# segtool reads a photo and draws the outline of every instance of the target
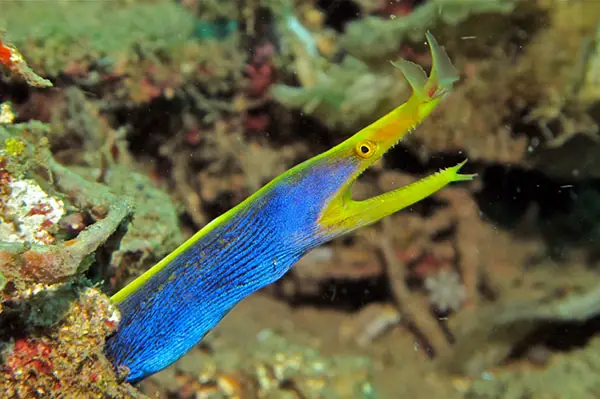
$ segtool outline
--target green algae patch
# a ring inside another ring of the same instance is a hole
[[[20,156],[23,152],[25,148],[25,145],[23,141],[16,138],[8,138],[10,139],[6,139],[4,144],[4,148],[7,154],[8,155],[12,157],[16,157]]]
[[[7,281],[8,281],[5,276],[1,273],[0,274],[0,291],[2,291],[6,285]],[[1,306],[0,309],[1,311]]]
[[[481,14],[498,15],[506,15],[512,11],[520,0],[431,0],[416,8],[408,15],[389,19],[373,16],[368,16],[349,23],[343,34],[338,37],[337,44],[345,55],[341,62],[335,64],[323,57],[304,50],[295,50],[295,69],[293,73],[299,75],[300,87],[279,84],[273,85],[272,92],[275,99],[288,107],[300,109],[305,113],[315,117],[331,128],[343,128],[349,130],[366,124],[371,120],[382,115],[403,97],[407,96],[409,87],[399,73],[392,68],[388,61],[398,59],[403,44],[423,41],[426,31],[440,26],[453,27],[459,25],[472,16]]]
[[[131,58],[137,58],[151,53],[156,54],[180,45],[192,35],[195,25],[195,17],[173,2],[143,3],[128,5],[123,2],[112,1],[108,2],[94,1],[75,2],[71,1],[12,1],[3,3],[0,18],[0,29],[6,30],[6,40],[21,49],[32,67],[46,75],[52,76],[69,69],[76,70],[94,60],[102,60],[102,64],[112,64]]]
[[[394,100],[403,95],[408,87],[401,78],[395,77],[392,73],[382,74],[373,71],[363,62],[351,56],[347,56],[341,64],[330,64],[319,71],[317,80],[314,85],[305,87],[296,87],[280,84],[274,85],[271,91],[275,99],[287,106],[294,108],[300,108],[306,113],[316,117],[330,127],[343,127],[347,129],[366,123],[375,115],[381,113],[380,109],[386,109],[390,107]]]
[[[397,49],[405,40],[421,41],[427,30],[443,24],[453,26],[459,25],[472,15],[483,14],[509,14],[520,0],[431,0],[418,7],[408,15],[387,20],[371,16],[363,18],[349,24],[347,30],[340,40],[343,47],[356,57],[367,60],[382,60],[397,53]]]
[[[551,362],[545,367],[535,367],[524,365],[505,370],[484,373],[472,382],[464,397],[468,399],[511,399],[534,398],[592,398],[597,396],[600,389],[600,381],[597,376],[600,371],[600,338],[594,336],[585,348],[579,349],[554,355]]]

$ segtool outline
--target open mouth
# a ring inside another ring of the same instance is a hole
[[[411,97],[404,103],[323,155],[335,157],[354,157],[359,167],[324,209],[320,219],[321,226],[335,233],[344,233],[374,222],[413,204],[430,195],[452,182],[470,180],[475,176],[457,173],[466,161],[405,186],[367,198],[356,200],[352,198],[353,186],[365,172],[377,162],[407,134],[413,131],[437,106],[444,97],[448,94],[459,77],[447,54],[431,34],[427,32],[427,38],[432,56],[432,68],[429,77],[420,66],[404,59],[393,64],[402,72],[412,89]]]

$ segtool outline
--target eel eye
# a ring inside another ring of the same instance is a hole
[[[367,159],[374,155],[376,148],[376,144],[373,143],[369,141],[362,141],[356,145],[355,150],[356,154],[360,157],[364,159]]]

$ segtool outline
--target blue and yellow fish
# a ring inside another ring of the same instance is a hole
[[[472,179],[474,175],[458,174],[463,162],[407,186],[365,200],[355,201],[351,196],[352,185],[361,174],[433,111],[459,78],[447,55],[429,32],[427,36],[434,63],[429,78],[419,66],[408,61],[400,61],[397,65],[413,89],[412,96],[405,103],[335,147],[294,167],[273,180],[247,199],[207,225],[161,261],[113,296],[112,300],[121,311],[122,319],[116,332],[106,343],[105,352],[116,368],[126,372],[125,381],[136,382],[172,364],[195,345],[240,301],[257,290],[279,279],[309,250],[343,234],[373,223],[434,193],[450,183]]]

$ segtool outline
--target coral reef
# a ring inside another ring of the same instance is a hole
[[[39,122],[13,124],[14,118],[5,116],[0,129],[0,212],[0,273],[2,282],[0,295],[0,343],[1,353],[0,382],[6,397],[56,397],[60,391],[80,397],[143,398],[132,387],[121,384],[102,351],[105,338],[116,329],[120,316],[107,297],[82,276],[94,263],[94,258],[109,241],[119,236],[119,232],[128,222],[133,210],[127,199],[116,196],[103,184],[85,178],[55,160],[50,152],[49,127]],[[115,256],[140,251],[153,243],[135,244],[143,223],[138,220],[120,253],[114,252]],[[46,86],[30,76],[36,76],[20,58],[20,64],[5,66],[28,84]],[[179,231],[177,220],[160,224],[164,235],[177,239]],[[155,194],[167,218],[176,219],[170,212],[168,196]],[[154,218],[164,222],[164,217],[149,216],[147,211],[139,214],[141,220]],[[146,193],[143,200],[152,205],[152,194]],[[141,179],[133,188],[146,191]],[[161,254],[157,247],[165,243],[160,240],[152,249]],[[17,49],[9,48],[18,55]],[[175,231],[167,230],[174,225]]]
[[[10,221],[9,229],[16,224],[17,231],[23,236],[35,238],[40,244],[23,240],[14,241],[9,239],[1,244],[0,271],[19,286],[25,281],[50,284],[60,282],[78,272],[84,271],[89,262],[85,259],[112,236],[124,220],[131,212],[131,207],[127,201],[117,198],[101,185],[87,181],[53,160],[48,154],[44,154],[45,171],[62,194],[72,197],[73,203],[84,209],[97,221],[72,239],[55,242],[49,230],[56,224],[56,216],[60,217],[64,210],[58,199],[47,196],[31,179],[24,179],[17,174],[12,174],[9,166],[2,170],[6,183],[2,190],[7,197],[4,201],[3,225],[7,224],[7,217]],[[0,136],[8,140],[17,132],[22,137],[28,134],[35,136],[43,131],[43,126],[36,124],[22,126],[17,124],[9,128],[0,128]],[[24,216],[22,211],[20,220],[9,205],[23,193],[19,189],[24,185],[29,185],[27,194],[32,203]],[[33,145],[27,144],[27,153],[34,153]],[[40,219],[38,215],[44,217],[39,224]]]
[[[424,32],[433,30],[461,72],[461,81],[441,107],[354,186],[356,199],[399,187],[452,161],[467,158],[480,177],[473,185],[445,190],[389,220],[309,252],[283,280],[263,291],[175,366],[140,384],[142,393],[163,398],[276,398],[415,397],[475,398],[554,397],[585,398],[597,396],[598,292],[599,189],[598,134],[600,94],[600,2],[580,0],[526,0],[268,1],[128,0],[107,2],[4,1],[0,15],[0,380],[5,397],[79,397],[144,398],[137,389],[119,382],[101,350],[104,340],[118,325],[119,318],[107,296],[162,258],[193,232],[291,166],[328,148],[401,102],[410,88],[390,62],[404,57],[428,68],[432,62],[423,43]]]
[[[37,285],[17,296],[3,299],[0,333],[0,357],[2,361],[0,384],[3,388],[2,396],[9,398],[57,397],[60,392],[83,398],[145,398],[129,386],[120,384],[111,366],[102,353],[104,340],[117,326],[119,319],[118,313],[104,294],[82,282],[49,286]],[[18,332],[13,330],[19,326]]]

